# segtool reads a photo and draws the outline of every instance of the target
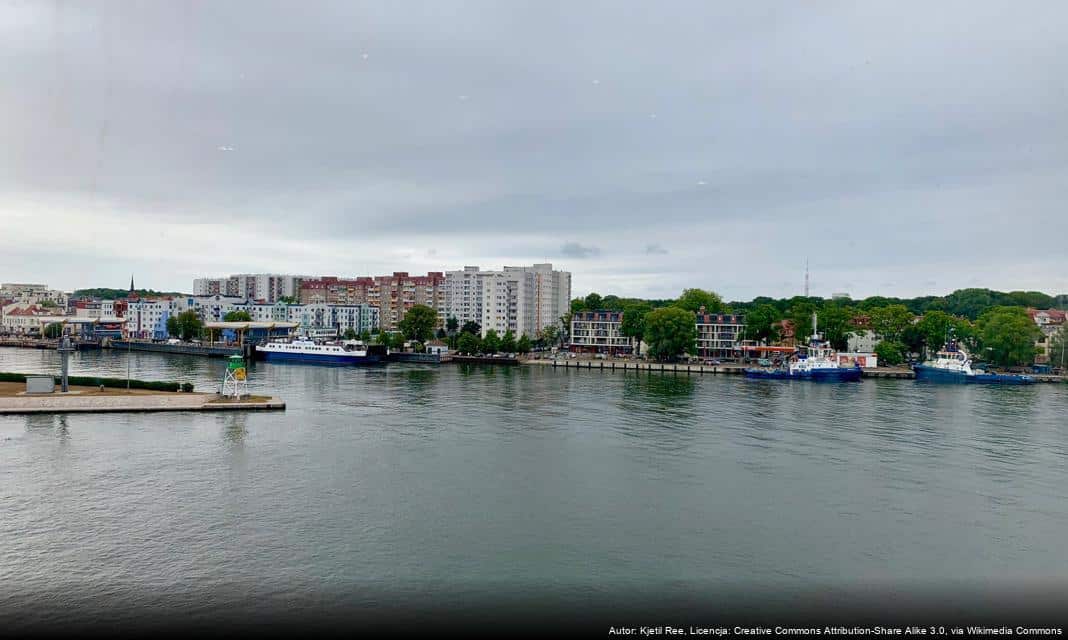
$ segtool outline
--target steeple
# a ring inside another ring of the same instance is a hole
[[[134,279],[132,274],[131,273],[131,277],[129,293],[132,295],[133,294],[135,290],[134,285]]]

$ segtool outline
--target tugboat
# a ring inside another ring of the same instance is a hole
[[[761,368],[747,368],[745,372],[746,378],[761,379],[789,379],[835,382],[860,381],[862,370],[858,364],[846,367],[839,365],[835,352],[821,334],[817,332],[817,315],[813,313],[813,334],[810,339],[806,355],[799,356],[797,360],[789,363],[788,367],[775,369]]]
[[[1033,376],[1012,374],[981,373],[972,369],[970,355],[951,338],[946,341],[942,349],[936,353],[934,358],[913,366],[917,381],[956,383],[1013,384],[1015,385],[1035,383]]]
[[[303,362],[313,364],[346,365],[372,364],[380,361],[379,355],[371,353],[362,342],[352,340],[338,341],[313,340],[307,337],[298,337],[291,339],[273,340],[256,347],[256,353],[261,354],[264,360],[270,362]]]

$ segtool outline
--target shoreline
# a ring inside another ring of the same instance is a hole
[[[652,362],[648,361],[625,361],[582,358],[580,359],[521,359],[520,365],[547,366],[555,368],[595,371],[635,371],[648,371],[654,373],[666,373],[694,375],[743,375],[747,365],[729,363],[718,365]],[[862,368],[862,378],[889,379],[915,379],[915,372],[905,367]],[[1068,376],[1060,376],[1048,374],[1027,374],[1034,378],[1036,384],[1051,383],[1068,383]]]

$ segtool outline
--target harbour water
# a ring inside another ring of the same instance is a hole
[[[256,363],[250,374],[250,389],[283,397],[286,412],[247,414],[138,414],[0,417],[0,625],[98,619],[115,623],[154,610],[208,618],[221,612],[254,619],[281,610],[327,613],[335,608],[400,609],[429,601],[453,608],[473,607],[488,593],[526,599],[537,593],[574,603],[618,593],[655,593],[665,599],[748,588],[849,589],[859,584],[900,585],[1063,583],[1068,571],[1068,384],[1007,387],[921,385],[909,380],[873,380],[841,385],[746,380],[739,376],[690,376],[517,367],[394,364],[361,369]],[[128,361],[133,378],[190,381],[202,392],[218,386],[226,363],[209,359],[107,351],[76,353],[70,372],[124,377]],[[54,352],[0,349],[0,371],[58,371]]]

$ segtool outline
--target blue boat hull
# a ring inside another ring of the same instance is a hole
[[[264,361],[276,363],[280,362],[338,366],[347,366],[373,364],[380,362],[378,355],[356,356],[318,355],[299,353],[292,353],[261,351],[257,351]]]
[[[948,371],[924,365],[915,365],[913,369],[916,375],[916,380],[931,382],[965,384],[991,384],[1016,385],[1031,384],[1035,381],[1033,377],[1025,375],[988,373],[968,375],[962,372]]]
[[[818,382],[851,382],[860,380],[862,371],[858,366],[849,368],[827,369],[818,369],[814,371],[800,374],[792,374],[787,370],[746,369],[745,374],[747,378],[758,379],[797,380],[806,380]]]

